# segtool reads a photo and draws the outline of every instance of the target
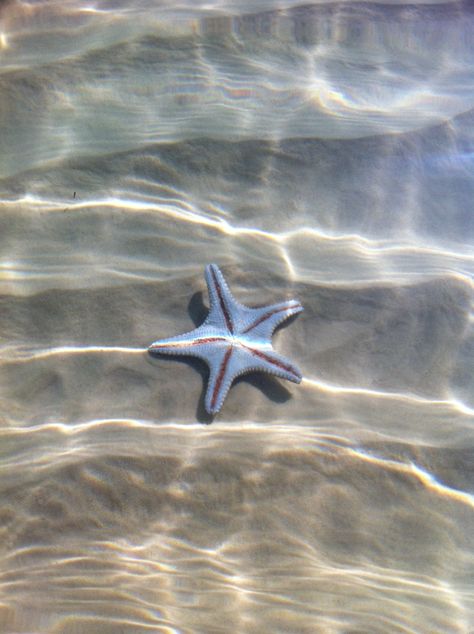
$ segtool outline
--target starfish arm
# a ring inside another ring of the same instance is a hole
[[[257,340],[269,342],[274,331],[278,325],[292,316],[304,311],[302,305],[296,300],[287,301],[256,309],[247,309],[245,320],[239,330],[239,334]]]
[[[179,335],[155,341],[148,348],[149,352],[162,354],[196,356],[207,359],[201,355],[202,350],[205,353],[210,344],[218,344],[225,340],[213,329],[208,327],[206,323],[201,326],[189,332]]]
[[[217,327],[224,328],[229,334],[234,334],[237,324],[238,318],[241,308],[240,304],[234,299],[224,278],[218,266],[214,264],[210,264],[206,266],[205,275],[209,295],[210,307],[209,315],[206,322]]]
[[[234,380],[239,376],[253,372],[264,372],[296,383],[300,383],[302,376],[298,368],[284,357],[271,350],[263,350],[259,348],[252,348],[241,344],[234,346],[224,344],[218,348],[210,345],[207,351],[203,351],[201,356],[207,363],[210,369],[210,375],[205,400],[205,406],[208,413],[215,414],[221,409],[228,392]]]
[[[247,354],[246,369],[239,374],[254,371],[265,372],[298,384],[302,381],[302,374],[296,365],[292,363],[285,357],[276,353],[272,348],[265,349],[242,345]]]
[[[217,413],[221,408],[234,379],[234,372],[232,366],[232,356],[235,355],[235,348],[231,345],[223,345],[218,347],[210,346],[205,352],[203,357],[207,363],[210,371],[205,399],[205,408],[208,413],[212,415]]]

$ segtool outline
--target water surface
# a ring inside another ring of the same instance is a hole
[[[0,10],[0,630],[6,634],[160,633],[469,634],[474,631],[473,295],[474,249],[474,12],[465,2],[313,2],[260,0],[200,2],[55,1],[4,2]],[[298,298],[306,311],[274,337],[274,347],[298,364],[305,378],[300,386],[257,375],[237,382],[213,422],[204,413],[205,366],[146,354],[151,341],[189,330],[207,314],[204,266],[211,261],[220,265],[236,297],[249,306]]]

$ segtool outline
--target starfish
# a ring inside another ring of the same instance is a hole
[[[221,408],[228,392],[235,378],[246,373],[257,371],[265,372],[296,383],[300,383],[302,376],[298,368],[284,357],[273,351],[271,340],[272,335],[277,325],[303,310],[302,306],[296,299],[258,308],[245,307],[234,299],[224,278],[217,265],[209,264],[205,269],[210,305],[209,314],[202,325],[187,333],[169,338],[156,341],[149,346],[149,352],[171,355],[184,355],[198,357],[206,362],[210,371],[205,400],[205,408],[210,415],[216,414]]]

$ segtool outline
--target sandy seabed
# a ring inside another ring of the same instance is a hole
[[[6,2],[0,6],[0,627],[1,634],[235,634],[471,634],[474,630],[474,367],[473,288],[474,16],[467,3],[376,3],[220,2],[52,2]],[[150,342],[189,330],[206,317],[208,302],[203,272],[209,261],[220,265],[237,299],[251,306],[298,298],[305,312],[274,335],[274,347],[301,367],[305,380],[298,386],[263,375],[250,375],[234,384],[219,415],[210,420],[202,405],[208,370],[197,362],[148,355]]]

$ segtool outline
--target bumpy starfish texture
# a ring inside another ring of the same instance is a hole
[[[158,340],[150,345],[149,352],[162,354],[195,356],[205,361],[209,367],[210,372],[204,407],[211,416],[220,410],[234,379],[243,374],[256,371],[265,372],[298,384],[303,377],[297,367],[284,357],[276,353],[272,348],[271,339],[273,332],[278,324],[303,310],[302,306],[296,299],[259,308],[252,308],[242,305],[234,299],[224,278],[217,265],[211,264],[206,267],[205,274],[209,294],[210,306],[209,314],[203,324],[190,332],[166,339]]]

